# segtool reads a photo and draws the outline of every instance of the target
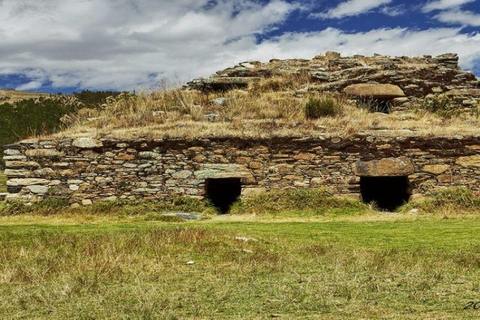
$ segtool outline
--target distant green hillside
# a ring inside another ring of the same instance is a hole
[[[3,166],[3,149],[1,146],[12,143],[31,136],[50,134],[59,131],[62,127],[62,119],[65,115],[72,114],[83,108],[99,109],[105,103],[108,97],[118,95],[118,92],[106,91],[97,92],[89,91],[84,91],[70,95],[54,95],[18,92],[11,90],[1,90],[0,93],[6,92],[10,95],[8,100],[2,100],[0,95],[0,170]],[[28,98],[22,100],[20,97]],[[6,101],[15,101],[13,102],[4,102]],[[11,98],[15,95],[15,99]]]

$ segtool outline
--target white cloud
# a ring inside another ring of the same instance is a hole
[[[472,3],[476,0],[436,0],[434,1],[428,2],[423,8],[424,13],[425,12],[430,12],[436,10],[443,10],[455,8],[458,8],[468,3]]]
[[[366,32],[348,33],[338,29],[330,28],[316,32],[285,33],[271,39],[260,41],[256,35],[262,35],[282,24],[293,11],[299,9],[299,5],[282,0],[273,0],[265,4],[248,0],[97,0],[4,0],[0,5],[0,74],[21,74],[29,79],[28,87],[34,90],[45,83],[55,88],[70,87],[129,90],[154,87],[166,78],[183,82],[199,76],[205,76],[241,61],[250,60],[267,61],[272,58],[310,58],[325,51],[334,50],[346,55],[380,53],[394,55],[408,55],[437,54],[453,51],[460,53],[462,67],[473,68],[475,60],[480,58],[480,34],[461,34],[461,28],[435,28],[424,30],[409,30],[405,28],[385,29],[376,29]]]
[[[480,14],[476,14],[472,12],[466,11],[443,11],[434,16],[434,18],[440,21],[445,23],[456,24],[460,24],[464,26],[476,26],[476,27],[480,26]]]
[[[361,15],[381,6],[388,4],[392,2],[392,0],[349,0],[339,4],[338,6],[327,11],[323,13],[319,13],[311,15],[313,17],[324,18],[339,19],[344,17]]]
[[[14,89],[22,91],[29,90],[33,90],[38,89],[42,87],[42,82],[36,81],[32,81],[25,84],[19,86]]]
[[[292,11],[300,6],[283,0],[273,0],[264,5],[252,0],[123,0],[48,0],[44,1],[30,0],[4,0],[0,5],[0,74],[11,73],[24,74],[33,70],[47,74],[42,80],[52,82],[53,87],[79,86],[87,88],[108,88],[129,89],[140,86],[148,86],[165,76],[173,77],[177,74],[182,77],[197,76],[211,70],[211,65],[224,66],[228,55],[224,50],[242,50],[242,45],[255,43],[255,34],[263,34],[285,20]]]
[[[384,7],[380,9],[380,12],[386,15],[393,17],[399,16],[405,14],[407,11],[404,6],[398,5],[400,6],[384,6]]]

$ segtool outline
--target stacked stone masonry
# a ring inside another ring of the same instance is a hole
[[[159,199],[177,196],[204,197],[206,179],[221,178],[241,178],[243,197],[274,189],[321,187],[331,188],[338,195],[360,197],[360,176],[387,176],[408,175],[413,196],[424,194],[433,188],[464,186],[480,194],[480,150],[479,137],[426,138],[422,137],[403,137],[393,138],[358,135],[347,139],[336,137],[324,137],[304,139],[287,139],[245,140],[241,139],[153,140],[116,141],[87,138],[48,140],[29,140],[5,147],[5,155],[8,192],[7,198],[11,200],[37,201],[49,197],[69,198],[72,204],[76,203],[86,205],[96,201],[123,199]]]
[[[300,59],[293,59],[285,60],[273,59],[266,63],[255,61],[245,62],[218,72],[208,78],[195,79],[186,86],[191,89],[205,91],[226,90],[245,87],[263,78],[269,78],[277,76],[284,77],[290,75],[298,76],[305,80],[304,86],[296,90],[295,95],[300,96],[312,92],[329,93],[335,95],[342,93],[348,86],[356,84],[386,84],[398,86],[406,96],[395,100],[396,110],[406,110],[420,105],[425,98],[437,95],[446,95],[451,99],[453,104],[468,111],[477,108],[480,103],[480,82],[471,71],[461,71],[458,64],[459,60],[458,55],[449,53],[434,57],[430,56],[414,57],[394,57],[377,54],[371,57],[358,55],[351,57],[341,57],[338,53],[328,52],[324,55],[315,56],[312,60]]]

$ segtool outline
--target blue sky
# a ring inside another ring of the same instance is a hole
[[[102,90],[146,90],[154,88],[166,79],[179,83],[201,76],[205,76],[241,61],[252,60],[267,61],[272,58],[311,58],[326,51],[338,51],[344,55],[380,53],[390,55],[416,55],[458,52],[461,66],[480,75],[480,4],[478,0],[428,0],[408,1],[386,0],[314,0],[306,1],[284,0],[39,0],[0,0],[0,87],[24,90],[66,93],[81,89]]]

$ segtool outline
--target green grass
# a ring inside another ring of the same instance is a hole
[[[277,316],[285,318],[374,318],[391,319],[446,318],[477,318],[480,311],[466,311],[461,308],[470,300],[480,301],[480,218],[475,216],[453,218],[371,215],[311,222],[305,220],[287,221],[277,218],[268,220],[242,216],[219,217],[205,221],[177,223],[150,221],[142,217],[110,217],[73,215],[64,217],[14,216],[0,217],[0,318],[104,318],[108,319],[143,318],[226,318],[250,319]],[[245,242],[236,237],[246,237],[252,240]],[[195,261],[194,265],[187,265],[187,261]]]
[[[6,181],[6,176],[2,173],[0,173],[0,193],[4,193],[7,192]]]

